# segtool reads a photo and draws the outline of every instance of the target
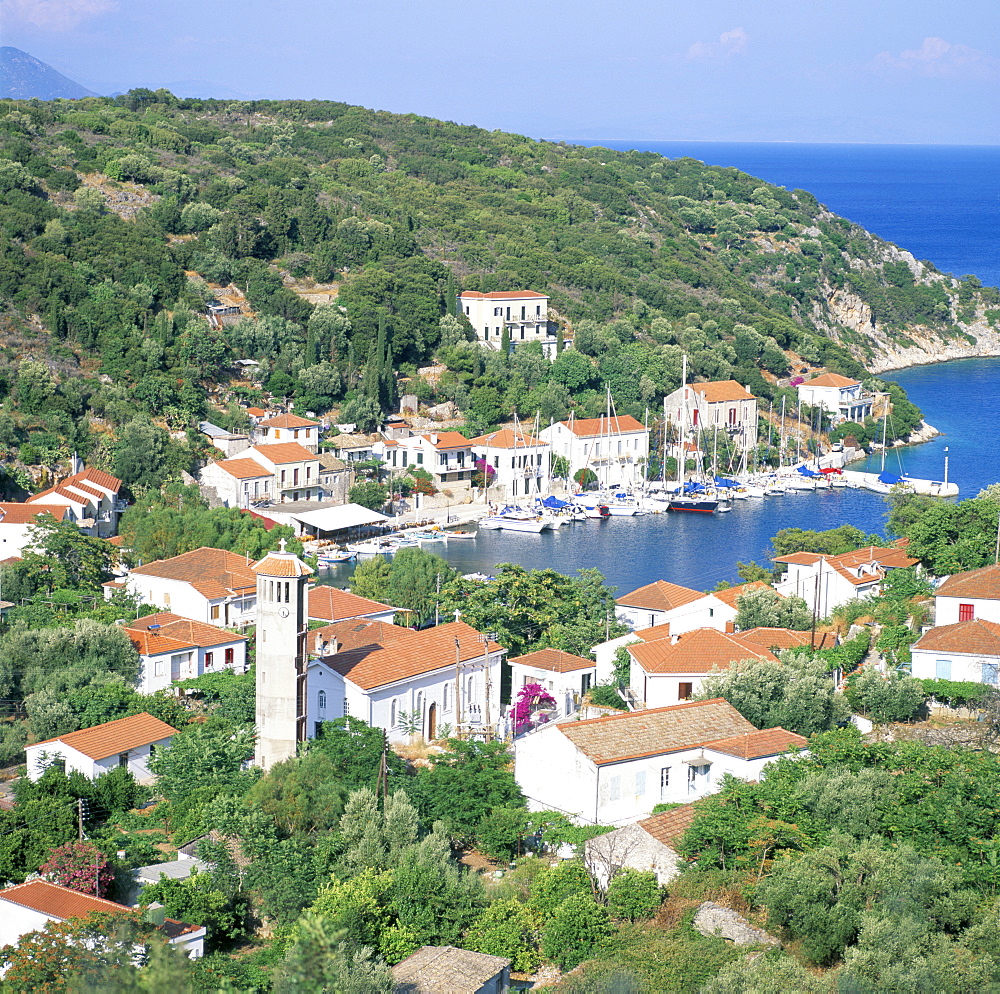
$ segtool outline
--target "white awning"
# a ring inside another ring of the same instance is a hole
[[[358,504],[348,504],[288,515],[310,528],[325,532],[333,532],[361,526],[382,523],[389,520],[386,515],[368,509]]]

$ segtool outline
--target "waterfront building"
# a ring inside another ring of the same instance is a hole
[[[403,471],[421,468],[430,473],[435,487],[445,488],[452,484],[471,480],[474,470],[474,459],[470,440],[457,431],[440,431],[381,440],[372,445],[373,454],[382,459],[384,468],[390,471]]]
[[[490,496],[497,502],[509,501],[515,502],[526,497],[545,495],[548,491],[551,477],[550,444],[528,434],[518,428],[510,429],[505,428],[470,440],[474,461],[483,460],[493,471],[489,478]]]
[[[690,801],[717,792],[726,773],[744,780],[759,780],[767,764],[792,747],[804,748],[808,740],[781,728],[758,730],[722,698],[581,721],[570,720],[540,725],[515,739],[515,776],[531,810],[559,810],[587,824],[623,825],[648,816],[655,804]]]
[[[758,399],[736,380],[727,380],[689,384],[676,390],[664,398],[664,416],[667,421],[680,426],[686,409],[689,426],[696,431],[716,429],[723,430],[734,440],[740,450],[750,450],[756,445],[758,436]]]
[[[702,592],[660,579],[616,598],[616,617],[634,630],[670,624],[675,632],[713,625],[715,604]]]
[[[632,416],[610,417],[602,416],[596,418],[561,421],[542,429],[538,434],[540,439],[549,444],[552,456],[562,456],[568,460],[571,480],[582,470],[592,470],[603,487],[631,487],[644,480],[649,448],[649,431]]]
[[[814,407],[820,406],[831,416],[831,420],[836,423],[847,421],[863,423],[866,417],[871,416],[876,395],[864,393],[862,383],[835,373],[825,373],[798,385],[797,391],[799,403]]]

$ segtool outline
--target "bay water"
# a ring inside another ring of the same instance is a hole
[[[955,275],[976,274],[985,285],[1000,285],[1000,147],[837,145],[689,142],[636,142],[596,140],[580,143],[657,152],[671,158],[689,156],[713,165],[734,166],[777,185],[808,190],[829,208]],[[705,591],[721,580],[737,581],[737,561],[767,562],[771,537],[782,528],[826,529],[849,523],[868,533],[884,534],[886,507],[883,497],[860,489],[737,501],[731,514],[665,514],[584,522],[537,535],[493,531],[481,532],[476,540],[427,546],[462,572],[491,572],[504,561],[571,574],[595,566],[621,594],[660,578]],[[915,367],[883,375],[900,383],[942,436],[924,444],[889,451],[885,469],[921,478],[942,479],[947,453],[949,478],[960,486],[960,500],[1000,480],[1000,358],[979,358]],[[350,564],[321,572],[321,581],[345,586],[354,567]],[[881,456],[868,467],[878,470]]]

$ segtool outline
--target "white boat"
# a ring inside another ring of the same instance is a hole
[[[469,531],[459,531],[445,531],[440,534],[448,541],[455,540],[473,540],[476,536],[475,532]]]
[[[356,553],[348,550],[327,550],[317,554],[317,562],[319,566],[326,567],[349,561],[355,559]]]
[[[611,516],[633,516],[642,512],[637,500],[633,497],[624,493],[616,493],[605,501],[606,505]]]
[[[374,539],[356,543],[348,543],[347,550],[358,555],[389,555],[393,553],[397,550],[398,546],[396,542],[383,539]]]

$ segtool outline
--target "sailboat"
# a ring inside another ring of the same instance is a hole
[[[685,355],[682,362],[682,386],[681,397],[682,409],[678,448],[678,473],[677,490],[668,502],[668,510],[673,511],[712,513],[718,509],[719,501],[705,495],[703,485],[699,483],[685,483],[685,474],[687,423],[687,397],[686,366],[687,360]]]

